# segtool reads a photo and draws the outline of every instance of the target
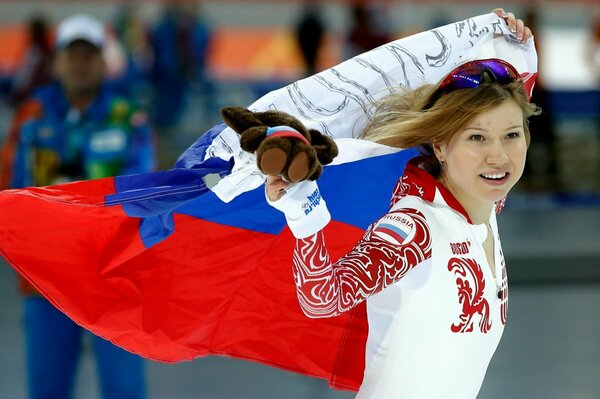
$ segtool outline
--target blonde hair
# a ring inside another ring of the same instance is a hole
[[[438,91],[438,85],[425,85],[414,90],[402,89],[397,93],[385,97],[376,104],[376,110],[372,119],[362,132],[361,137],[368,140],[399,148],[420,147],[424,156],[430,158],[425,167],[436,177],[439,171],[436,167],[438,163],[431,149],[432,143],[446,143],[477,116],[509,100],[513,101],[523,110],[523,127],[528,146],[530,141],[530,133],[528,127],[528,117],[541,114],[541,109],[530,102],[521,82],[502,84],[485,80],[478,88],[459,89],[445,94],[431,104]]]

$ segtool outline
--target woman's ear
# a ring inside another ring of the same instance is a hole
[[[432,147],[434,154],[439,161],[441,162],[445,162],[445,155],[444,157],[445,149],[445,145],[442,144],[437,142],[432,142]]]

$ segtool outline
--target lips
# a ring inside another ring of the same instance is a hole
[[[479,175],[486,183],[494,185],[501,185],[505,183],[509,178],[510,174],[509,172],[497,172],[493,173],[484,173]]]

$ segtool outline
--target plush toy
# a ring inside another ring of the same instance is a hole
[[[224,122],[240,135],[240,143],[242,150],[256,154],[258,167],[265,175],[280,175],[289,182],[297,182],[305,180],[316,180],[322,172],[322,165],[329,164],[338,155],[338,150],[334,140],[314,129],[307,129],[298,119],[284,112],[271,110],[263,112],[253,112],[241,107],[224,107],[221,112]]]

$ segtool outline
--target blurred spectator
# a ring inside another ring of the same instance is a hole
[[[597,80],[597,84],[598,84],[600,88],[600,11],[597,11],[592,21],[589,46],[588,56],[594,74]]]
[[[357,2],[352,5],[351,12],[352,19],[349,32],[346,39],[344,55],[344,59],[348,59],[354,56],[365,52],[391,41],[391,36],[388,31],[386,22],[376,20],[377,15],[367,6],[368,2]]]
[[[596,12],[592,21],[589,44],[588,55],[589,62],[596,80],[596,89],[600,91],[600,7]],[[600,98],[598,101],[597,124],[596,128],[599,135],[600,133]]]
[[[28,23],[26,51],[12,82],[12,87],[10,95],[10,102],[14,107],[18,107],[22,101],[29,97],[34,89],[50,82],[51,78],[52,51],[51,40],[46,21],[42,16],[34,16]]]
[[[36,91],[16,112],[4,151],[4,170],[2,188],[47,185],[76,180],[99,178],[122,174],[147,172],[154,168],[154,154],[149,127],[143,114],[127,99],[116,95],[106,83],[106,65],[101,51],[106,43],[106,34],[102,23],[89,15],[76,15],[63,20],[58,27],[53,67],[57,81]],[[46,300],[31,286],[23,282],[28,384],[30,398],[71,398],[82,345],[83,330]],[[144,368],[142,359],[96,336],[91,336],[103,398],[145,398]]]
[[[123,74],[117,78],[115,84],[120,91],[136,99],[137,103],[143,103],[146,107],[150,93],[149,82],[151,70],[154,62],[154,56],[149,38],[149,33],[143,20],[139,17],[137,5],[130,3],[124,3],[119,6],[114,25],[116,34],[119,41],[123,46],[125,52],[126,62],[126,66]]]
[[[185,110],[190,80],[202,84],[207,82],[205,71],[207,51],[210,40],[210,31],[199,15],[200,11],[196,3],[177,2],[167,4],[161,17],[151,34],[151,42],[155,57],[151,79],[154,89],[155,98],[151,115],[157,127],[167,130],[176,126]]]
[[[317,72],[316,68],[318,52],[322,44],[325,29],[319,16],[320,10],[317,3],[307,3],[305,7],[303,14],[296,28],[296,37],[304,60],[306,65],[306,75],[311,75]]]
[[[530,153],[527,158],[524,173],[524,182],[530,190],[545,190],[556,191],[560,190],[559,184],[555,121],[553,119],[552,106],[549,91],[546,86],[544,78],[545,74],[545,69],[540,57],[538,61],[538,74],[531,101],[542,108],[542,114],[530,120],[529,125],[531,134]],[[526,11],[524,20],[533,33],[538,54],[543,54],[541,43],[538,15],[534,6]]]

